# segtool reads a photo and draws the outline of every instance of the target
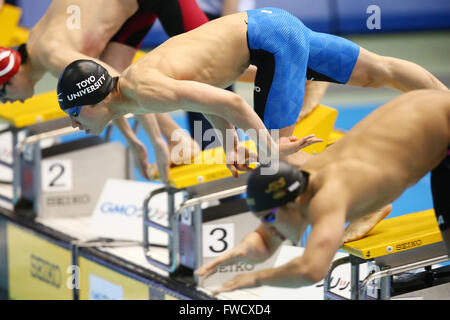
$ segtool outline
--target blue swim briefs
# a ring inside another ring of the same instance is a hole
[[[250,52],[251,64],[256,65],[258,69],[255,81],[254,96],[254,108],[268,129],[280,129],[296,123],[303,102],[305,86],[305,80],[327,81],[344,84],[348,81],[358,58],[360,46],[346,39],[328,34],[315,32],[306,27],[299,19],[284,10],[270,7],[247,11],[248,19],[247,41]]]

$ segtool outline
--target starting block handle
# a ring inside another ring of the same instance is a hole
[[[179,209],[176,211],[176,215],[178,215],[184,210],[191,207],[202,204],[202,203],[210,201],[219,200],[230,197],[245,193],[247,188],[246,184],[245,186],[241,186],[234,188],[230,189],[221,191],[207,195],[202,196],[186,200],[181,204]]]
[[[201,205],[201,203],[211,201],[218,200],[241,194],[246,192],[246,185],[202,196],[189,199],[183,202],[177,210],[175,210],[174,194],[182,190],[169,187],[165,187],[154,190],[145,198],[143,205],[143,241],[144,253],[147,261],[151,264],[170,273],[176,272],[180,264],[179,243],[179,217],[182,211],[189,208]],[[151,245],[149,239],[150,231],[151,227],[166,233],[169,239],[168,247],[169,255],[169,262],[166,263],[152,257],[150,250]],[[168,219],[169,225],[168,227],[149,219],[149,204],[153,197],[162,193],[167,193],[168,197]],[[194,236],[195,239],[202,236],[195,231]],[[196,259],[199,259],[199,252],[197,252]]]
[[[174,194],[179,190],[168,187],[164,187],[152,191],[144,201],[143,208],[143,241],[144,253],[147,261],[151,264],[172,274],[178,267],[180,262],[178,251],[179,242],[178,235],[178,224],[176,223],[177,215],[174,214]],[[169,262],[165,263],[157,259],[151,258],[150,249],[151,245],[149,241],[149,231],[152,227],[168,234],[169,242],[168,240]],[[150,220],[149,215],[150,212],[149,207],[150,202],[153,197],[162,193],[167,193],[168,197],[168,218],[169,226],[167,227],[156,222]]]
[[[367,286],[371,281],[409,271],[436,264],[448,261],[450,256],[444,255],[440,256],[425,260],[407,264],[392,268],[387,268],[383,270],[369,274],[363,281],[360,287],[360,295],[365,296]]]
[[[324,280],[324,287],[323,285],[324,291],[324,299],[327,300],[331,299],[338,300],[346,300],[345,298],[339,295],[332,293],[330,289],[331,277],[333,271],[339,266],[345,264],[350,263],[350,256],[348,256],[335,260],[331,265],[328,273]]]

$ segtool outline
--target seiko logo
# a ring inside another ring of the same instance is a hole
[[[419,240],[415,240],[411,241],[396,245],[396,251],[399,251],[408,249],[420,246],[422,245],[422,240],[418,239]]]
[[[246,272],[251,271],[253,270],[255,266],[252,264],[240,262],[238,262],[238,263],[225,266],[220,266],[218,267],[218,271],[219,273],[236,272]]]
[[[60,267],[32,254],[30,263],[31,271],[31,276],[57,288],[61,287],[62,277]]]
[[[55,196],[47,197],[46,202],[47,206],[60,206],[77,205],[88,204],[90,201],[90,196],[87,194],[83,195],[77,195]]]

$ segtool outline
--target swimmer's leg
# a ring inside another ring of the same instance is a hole
[[[344,232],[343,243],[358,240],[362,238],[371,230],[375,227],[376,224],[388,216],[392,209],[392,205],[387,205],[381,209],[371,214],[354,221],[349,224]]]
[[[357,61],[347,84],[356,86],[371,87],[377,88],[382,87],[387,87],[405,92],[417,89],[433,89],[448,90],[448,88],[434,76],[422,67],[412,62],[396,58],[378,55],[361,47]]]
[[[137,50],[136,48],[122,43],[112,41],[108,43],[100,57],[101,60],[107,63],[120,73],[122,73],[126,68],[130,66],[135,55]]]
[[[298,117],[297,122],[299,122],[311,113],[319,104],[329,86],[329,82],[317,81],[306,81],[305,86],[305,92],[301,111]]]

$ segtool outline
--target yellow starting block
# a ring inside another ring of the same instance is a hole
[[[170,169],[170,186],[180,189],[198,184],[231,177],[231,173],[225,165],[225,155],[222,147],[219,147],[206,150],[200,153],[192,162],[192,164],[177,166]],[[294,135],[300,138],[314,133],[317,137],[322,138],[324,142],[315,144],[304,149],[305,152],[314,153],[320,153],[326,146],[332,144],[345,134],[332,129],[337,116],[337,110],[323,105],[317,107],[314,111],[297,124],[294,130]],[[256,153],[256,147],[254,141],[249,141],[241,143]]]
[[[330,133],[326,142],[326,145],[327,147],[335,143],[336,142],[346,134],[342,131],[337,129],[333,129]]]
[[[293,134],[296,138],[301,138],[314,133],[317,138],[321,138],[324,142],[314,144],[303,149],[303,151],[307,152],[311,154],[316,154],[321,152],[325,149],[328,140],[333,130],[334,124],[338,114],[337,110],[333,108],[321,105],[319,105],[306,117],[296,124]]]
[[[19,23],[22,12],[20,8],[5,3],[0,12],[0,46],[7,47],[17,46],[22,43],[25,43],[28,37],[28,30],[19,26]]]
[[[0,119],[12,125],[17,128],[21,128],[39,123],[61,118],[67,116],[59,107],[55,91],[35,95],[31,98],[26,100],[24,104],[17,101],[13,103],[2,105],[0,109]]]
[[[170,180],[169,182],[170,186],[180,189],[195,185],[201,183],[205,183],[229,177],[231,177],[231,172],[226,166],[226,159],[224,151],[222,147],[218,147],[205,150],[200,153],[192,160],[192,164],[177,166],[170,169]],[[256,147],[254,141],[249,140],[239,144],[245,146],[256,153]]]
[[[138,50],[135,55],[134,59],[133,59],[132,63],[134,63],[146,54],[148,52],[141,51],[143,50]]]
[[[404,251],[440,242],[443,240],[435,218],[434,210],[430,210],[414,213],[398,217],[384,220],[379,223],[362,239],[344,244],[342,250],[363,259],[371,259],[394,254]]]
[[[330,292],[327,285],[334,269],[341,264],[348,263],[352,264],[351,289],[352,299],[367,299],[366,291],[368,283],[376,279],[380,279],[380,299],[390,299],[390,276],[396,274],[420,268],[448,260],[440,231],[435,217],[434,210],[431,209],[384,220],[380,222],[362,239],[344,244],[341,249],[351,256],[336,260],[333,264],[325,281],[324,290],[326,299],[338,299],[343,298]],[[370,274],[360,285],[359,280],[359,265],[370,261],[375,263],[376,269],[381,270]]]
[[[237,179],[233,178],[225,163],[225,155],[222,147],[202,151],[194,160],[194,163],[171,168],[169,175],[169,186],[155,190],[144,200],[143,209],[143,231],[143,244],[145,256],[148,262],[155,266],[175,274],[180,265],[193,269],[199,266],[198,264],[201,259],[201,250],[199,246],[201,235],[202,212],[201,203],[224,199],[245,193],[248,173],[241,173]],[[320,145],[309,149],[310,153],[318,153],[324,149],[333,130],[333,126],[337,115],[337,110],[324,106],[319,106],[296,126],[294,133],[297,137],[302,137],[313,133],[325,141]],[[150,255],[151,246],[149,242],[149,233],[151,229],[157,229],[166,233],[169,238],[169,263],[163,262],[155,259]],[[168,214],[169,226],[163,226],[152,220],[149,215],[150,211],[149,206],[153,197],[161,193],[166,193],[168,200]],[[185,210],[193,210],[197,213],[192,215],[188,224],[180,224],[178,216]],[[185,200],[179,208],[175,208],[174,195],[179,192],[184,192]],[[250,140],[241,143],[256,153],[256,147],[254,142]],[[189,243],[179,238],[179,233],[190,239]]]
[[[13,160],[12,164],[0,161],[0,165],[12,168],[13,172],[13,198],[11,199],[1,196],[0,198],[14,204],[18,201],[20,192],[21,174],[20,160],[21,148],[27,143],[31,143],[33,139],[42,134],[48,135],[50,131],[61,133],[65,130],[72,130],[69,119],[65,113],[60,110],[55,91],[45,93],[36,95],[28,100],[24,103],[17,102],[1,105],[0,110],[0,121],[9,124],[9,127],[2,132],[10,131],[12,138],[12,154]],[[26,131],[28,137],[23,141],[19,142],[18,136],[20,131]]]

